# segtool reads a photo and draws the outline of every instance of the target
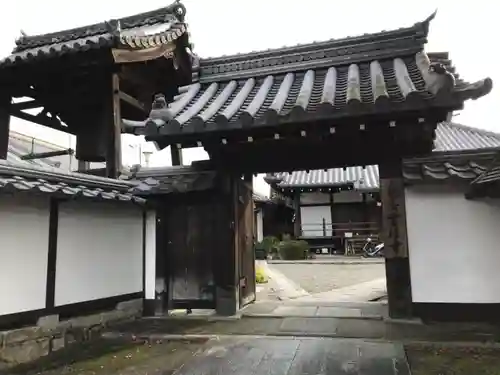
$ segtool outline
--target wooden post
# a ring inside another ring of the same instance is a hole
[[[80,160],[78,160],[78,167],[77,171],[80,172],[84,172],[90,169],[90,163],[86,161]]]
[[[408,247],[406,221],[404,181],[402,174],[402,163],[400,160],[392,163],[381,164],[379,167],[380,175],[381,196],[382,206],[382,240],[385,245],[384,251],[385,257],[389,315],[393,318],[408,318],[412,317],[412,304],[410,270],[408,254]]]
[[[0,159],[7,159],[9,141],[10,125],[10,116],[11,100],[12,100],[10,95],[1,95],[0,98]]]
[[[332,193],[329,194],[330,212],[330,219],[331,233],[332,239],[335,235],[334,230],[335,232],[334,219],[334,194]]]
[[[220,217],[217,223],[217,232],[214,236],[218,243],[215,249],[214,259],[218,259],[214,269],[216,308],[217,314],[224,316],[233,315],[239,310],[239,267],[238,250],[239,246],[238,239],[239,234],[237,209],[239,200],[237,187],[238,177],[221,172],[219,176],[220,185],[218,190],[221,204]]]
[[[122,165],[121,160],[121,118],[120,101],[119,78],[118,73],[113,73],[111,77],[111,91],[112,95],[110,100],[106,103],[104,110],[105,126],[110,126],[110,136],[106,158],[106,176],[112,178],[117,178],[120,174]]]
[[[297,238],[301,236],[302,234],[301,222],[300,201],[300,193],[298,190],[294,195],[293,204],[295,212],[294,233],[294,237]]]
[[[171,145],[170,148],[172,164],[174,166],[179,166],[183,165],[182,148],[178,148],[177,145]]]

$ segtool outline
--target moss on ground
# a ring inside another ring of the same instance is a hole
[[[20,365],[0,372],[1,374],[46,375],[111,375],[118,374],[122,375],[165,374],[173,372],[197,351],[203,345],[184,342],[165,342],[157,341],[153,342],[141,341],[128,342],[121,340],[97,340],[80,345],[75,345],[50,355],[32,363]]]
[[[437,345],[408,344],[405,348],[409,364],[413,375],[500,375],[500,348],[478,347],[456,347]]]

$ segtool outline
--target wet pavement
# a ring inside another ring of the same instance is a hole
[[[374,343],[358,340],[340,340],[319,338],[315,339],[305,338],[242,338],[222,340],[196,355],[178,371],[176,375],[212,374],[237,375],[263,374],[304,375],[329,374],[333,375],[352,374],[381,375],[399,374],[403,375],[410,374],[403,348],[397,344],[385,343]]]
[[[331,375],[354,374],[373,375],[410,374],[403,347],[399,344],[374,342],[359,340],[316,338],[276,337],[236,337],[214,339],[201,343],[138,343],[133,347],[129,346],[100,354],[96,354],[93,358],[82,358],[78,361],[54,362],[49,366],[50,361],[45,361],[45,367],[17,368],[10,374],[45,375],[133,375],[255,375],[268,374],[279,375],[326,374]]]
[[[246,317],[236,320],[226,320],[220,321],[197,319],[184,320],[159,318],[155,319],[145,319],[115,327],[111,330],[105,333],[106,337],[130,337],[135,336],[143,338],[162,339],[176,339],[183,337],[191,339],[202,337],[220,337],[232,335],[312,337],[347,338],[393,341],[427,341],[450,342],[456,341],[473,342],[500,342],[500,326],[480,324],[461,324],[457,323],[441,324],[422,324],[417,321],[396,321],[359,317],[289,317]]]

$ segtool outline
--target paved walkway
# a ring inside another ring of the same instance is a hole
[[[200,353],[176,372],[175,375],[190,375],[194,374],[253,375],[269,374],[280,375],[327,374],[336,375],[359,374],[372,375],[411,374],[402,345],[387,343],[376,343],[358,340],[313,339],[301,338],[241,338],[239,339],[226,339]]]
[[[379,278],[319,293],[309,293],[299,285],[281,272],[277,268],[265,261],[257,261],[256,266],[263,269],[269,278],[269,283],[272,283],[272,292],[274,299],[285,301],[292,300],[296,301],[329,302],[365,302],[378,299],[386,295],[386,282],[385,278]]]
[[[373,258],[366,258],[358,256],[354,257],[350,257],[338,255],[317,255],[316,259],[298,260],[278,260],[280,259],[272,260],[268,260],[268,264],[340,264],[338,265],[347,264],[385,264],[385,259],[381,257]]]
[[[299,299],[279,303],[266,301],[262,302],[257,302],[246,307],[241,312],[242,317],[279,317],[283,318],[290,317],[318,317],[341,318],[385,319],[388,315],[386,303],[353,302],[317,301],[299,298]]]
[[[302,297],[299,297],[298,300],[303,301],[344,302],[361,302],[374,300],[382,297],[386,295],[386,278],[379,278],[377,279],[345,287],[332,290],[327,292],[317,293]]]

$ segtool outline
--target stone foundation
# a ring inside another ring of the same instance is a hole
[[[139,318],[142,314],[142,299],[118,303],[115,310],[59,321],[57,314],[38,319],[38,326],[25,327],[8,331],[0,331],[0,362],[13,363],[23,363],[35,360],[50,353],[61,349],[68,345],[89,340],[98,337],[103,329],[110,325]]]

